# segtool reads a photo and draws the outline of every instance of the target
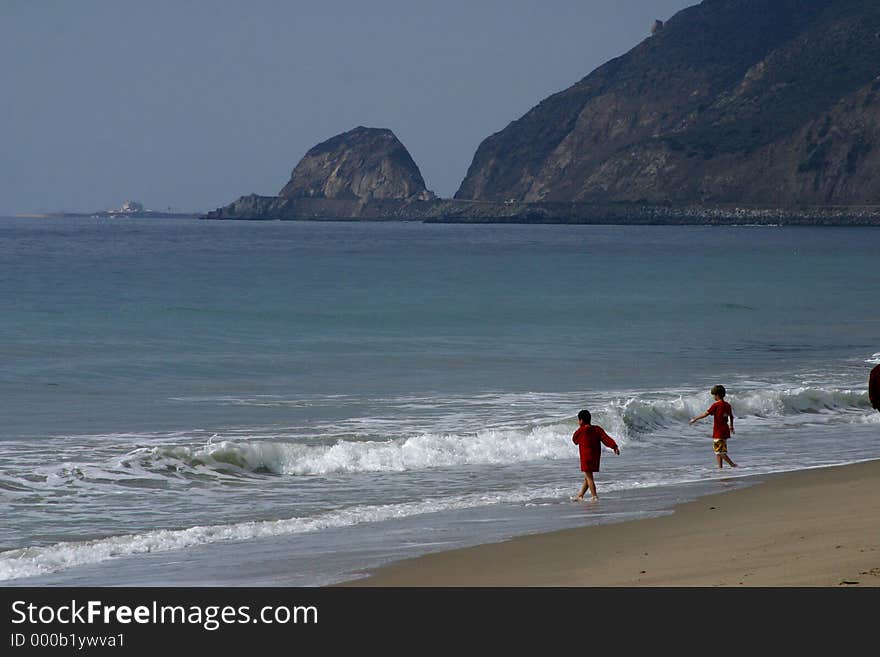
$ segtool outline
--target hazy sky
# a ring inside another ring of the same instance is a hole
[[[548,95],[569,86],[609,59],[625,52],[648,36],[653,19],[664,19],[698,0],[447,0],[427,3],[416,0],[233,1],[139,0],[0,0],[0,214],[34,211],[93,210],[119,206],[126,199],[138,200],[153,209],[206,210],[227,204],[244,193],[278,194],[297,161],[315,144],[358,125],[391,128],[412,154],[430,188],[444,197],[455,193],[481,140],[515,120]]]

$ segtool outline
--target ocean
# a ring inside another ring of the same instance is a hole
[[[869,406],[866,381],[870,368],[880,361],[880,230],[875,228],[454,225],[399,223],[224,222],[177,219],[1,219],[0,226],[0,585],[319,586],[352,579],[381,564],[425,553],[557,529],[657,516],[683,500],[744,485],[762,475],[880,458],[880,415]],[[569,501],[583,481],[571,436],[582,407],[621,444],[620,457],[606,450],[597,479],[601,500],[594,504]],[[724,383],[737,420],[729,452],[740,468],[716,470],[711,443],[711,418],[691,426],[687,420],[710,406],[709,387]]]

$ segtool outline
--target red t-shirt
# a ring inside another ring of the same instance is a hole
[[[728,422],[728,417],[733,418],[733,414],[731,405],[723,400],[718,400],[706,412],[714,417],[713,430],[713,439],[726,439],[730,437],[730,430]]]
[[[594,425],[585,425],[577,429],[572,438],[573,443],[577,444],[579,448],[581,466],[581,470],[585,472],[594,472],[599,471],[601,452],[601,448],[600,443],[612,449],[617,449],[617,444],[600,426]]]

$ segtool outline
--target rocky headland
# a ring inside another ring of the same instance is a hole
[[[209,219],[398,219],[410,205],[429,204],[437,198],[426,186],[418,167],[407,150],[391,130],[359,126],[319,144],[309,150],[294,168],[289,181],[276,196],[261,196],[254,194],[241,197],[229,205],[209,213],[204,217]]]
[[[554,95],[482,142],[454,199],[437,199],[428,189],[409,153],[390,131],[360,127],[317,145],[302,159],[277,197],[245,196],[205,218],[256,219],[380,219],[463,222],[880,224],[880,4],[875,0],[706,0],[652,26],[650,36],[630,51],[600,67],[573,86]]]

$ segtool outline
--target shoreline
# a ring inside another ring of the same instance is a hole
[[[593,586],[636,587],[785,586],[880,586],[880,495],[875,494],[880,480],[880,459],[864,462],[768,475],[755,475],[756,481],[741,489],[710,494],[674,507],[670,514],[651,518],[588,526],[517,537],[505,541],[445,551],[394,562],[370,571],[367,577],[334,584],[341,587],[510,586],[540,587]]]
[[[704,204],[692,203],[671,204],[620,202],[563,202],[485,201],[437,198],[430,200],[406,199],[365,200],[333,198],[263,196],[252,194],[239,198],[228,205],[200,215],[200,219],[213,220],[407,221],[430,223],[620,225],[737,225],[880,226],[880,205],[827,206],[777,206],[729,203]]]

